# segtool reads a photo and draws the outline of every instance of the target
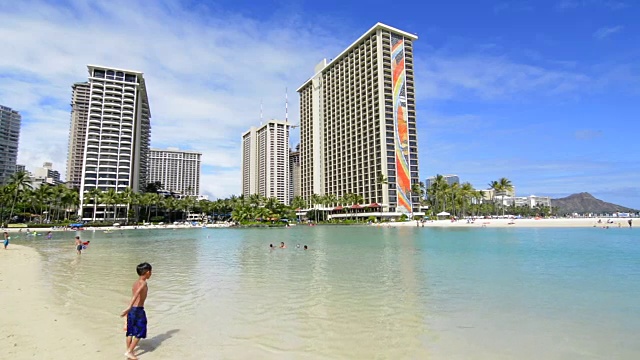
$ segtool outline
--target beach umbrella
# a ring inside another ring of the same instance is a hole
[[[449,213],[444,211],[442,212],[441,212],[435,215],[440,216],[448,216],[451,214]]]

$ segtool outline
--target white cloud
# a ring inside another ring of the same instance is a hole
[[[606,38],[614,34],[623,30],[623,26],[615,26],[611,27],[605,27],[599,28],[595,33],[594,31],[593,37],[599,40],[605,39]]]
[[[537,66],[515,62],[506,57],[480,54],[452,55],[435,52],[426,57],[417,59],[416,63],[417,85],[417,98],[440,100],[454,98],[466,98],[470,97],[488,100],[511,98],[524,95],[549,96],[571,93],[582,88],[592,80],[588,76],[581,73],[564,70],[553,70]]]
[[[623,1],[613,0],[561,0],[555,4],[556,10],[565,11],[582,7],[591,6],[597,6],[607,8],[611,10],[618,10],[626,8],[630,6],[629,4]]]
[[[216,173],[203,174],[202,191],[217,197],[239,192],[240,134],[259,122],[260,100],[264,103],[264,118],[284,118],[284,91],[289,88],[289,119],[297,123],[298,111],[298,97],[294,90],[312,74],[313,66],[321,59],[340,52],[325,31],[297,21],[295,16],[271,21],[259,21],[231,13],[218,11],[201,6],[197,10],[189,10],[176,1],[141,2],[115,1],[88,4],[82,1],[71,0],[65,5],[50,5],[42,1],[23,1],[0,5],[0,35],[3,45],[3,53],[0,57],[0,103],[20,111],[23,115],[19,160],[30,168],[41,166],[43,161],[53,161],[55,168],[64,173],[66,165],[71,84],[87,79],[86,64],[96,64],[130,69],[144,72],[150,99],[152,118],[152,147],[176,146],[203,152],[203,163],[215,167]]]

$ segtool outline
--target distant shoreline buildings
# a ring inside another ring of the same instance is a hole
[[[201,160],[202,153],[193,151],[180,150],[177,148],[169,148],[167,149],[150,149],[149,156],[148,182],[153,183],[160,182],[165,190],[185,196],[197,196],[200,194]]]
[[[22,118],[19,112],[7,106],[0,105],[0,184],[6,184],[8,180],[16,170],[19,142],[21,123]]]
[[[289,134],[291,125],[288,121],[271,120],[258,127],[252,127],[242,135],[242,194],[246,197],[254,194],[258,194],[267,198],[273,197],[282,203],[287,205],[291,203],[290,178],[290,161]]]

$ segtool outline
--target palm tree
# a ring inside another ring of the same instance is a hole
[[[13,193],[11,187],[7,186],[1,186],[0,189],[0,221],[3,225],[4,223],[4,216],[5,204],[6,204],[10,203]]]
[[[55,205],[56,220],[59,220],[60,209],[62,206],[62,199],[66,193],[67,189],[64,185],[59,185],[52,187],[51,194],[53,201]]]
[[[298,210],[296,209],[302,209],[306,207],[306,202],[303,197],[299,196],[295,196],[292,201],[291,203],[291,207],[297,212]],[[300,222],[300,218],[298,216],[298,222]]]
[[[466,214],[466,208],[467,204],[470,204],[470,200],[475,192],[475,190],[472,185],[468,182],[464,182],[460,188],[460,192],[462,200],[462,212],[461,216],[464,217]]]
[[[318,210],[316,206],[316,205],[321,203],[322,199],[322,196],[318,194],[312,194],[311,199],[311,205],[314,209],[315,219],[316,224],[318,220]]]
[[[434,179],[429,188],[427,192],[436,212],[439,210],[444,211],[446,207],[446,198],[445,194],[449,186],[445,179],[443,175],[437,174]],[[442,206],[440,209],[440,204],[442,201]]]
[[[249,203],[251,206],[258,207],[262,206],[264,202],[264,198],[262,195],[258,194],[253,194],[249,195]]]
[[[98,188],[94,188],[85,193],[85,198],[84,202],[85,204],[91,201],[93,201],[94,208],[93,211],[93,218],[92,222],[96,222],[97,207],[99,203],[102,203],[103,192]]]
[[[11,175],[9,179],[8,186],[10,186],[13,191],[13,200],[9,218],[9,222],[13,216],[13,213],[16,201],[17,201],[19,193],[25,189],[31,189],[32,187],[30,180],[29,175],[26,171],[18,171]]]
[[[379,172],[376,177],[376,182],[379,186],[379,192],[378,196],[382,196],[383,185],[388,184],[388,180],[386,176],[381,172]],[[378,199],[376,200],[378,201],[375,202],[382,203],[382,197]]]
[[[503,214],[504,216],[504,202],[503,200],[505,195],[513,191],[513,186],[510,180],[502,176],[498,181],[493,181],[489,183],[490,188],[494,190],[496,196],[500,196],[500,202]]]
[[[413,211],[413,196],[417,196],[420,200],[421,199],[424,193],[423,186],[423,184],[419,182],[412,184],[411,189],[411,193],[412,195],[410,196],[412,204],[412,213]],[[420,204],[420,201],[418,201],[418,204]]]
[[[104,220],[107,220],[107,215],[108,207],[109,205],[113,205],[113,212],[114,210],[113,219],[115,223],[116,217],[116,205],[118,201],[118,195],[115,190],[116,189],[110,188],[104,194],[103,192],[102,200],[106,206],[105,205]]]
[[[39,208],[40,215],[44,215],[44,211],[43,207],[48,203],[51,196],[51,187],[47,185],[43,184],[39,188],[34,190],[34,198],[36,203]]]
[[[64,220],[68,220],[68,209],[71,208],[74,210],[76,210],[80,202],[79,199],[79,194],[78,190],[74,189],[66,189],[62,197],[61,202],[64,209]]]
[[[126,204],[126,208],[125,219],[126,219],[125,224],[127,224],[129,220],[129,210],[134,197],[135,197],[135,193],[133,191],[130,187],[126,187],[120,194],[121,199],[124,204]]]

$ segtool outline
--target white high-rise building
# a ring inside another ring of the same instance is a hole
[[[328,63],[325,59],[315,67],[316,74],[297,89],[300,96],[300,116],[302,195],[308,202],[314,194],[322,195],[332,194],[339,198],[347,194],[361,195],[368,207],[375,208],[381,206],[383,211],[406,214],[417,211],[419,206],[418,196],[411,191],[412,185],[419,183],[418,152],[414,82],[413,43],[418,36],[378,23]]]
[[[147,165],[150,140],[150,108],[143,73],[135,71],[88,65],[89,76],[88,80],[90,96],[80,189],[80,193],[83,194],[96,188],[105,191],[114,190],[119,193],[130,187],[136,193],[147,184]],[[81,205],[80,210],[83,220],[98,219],[120,219],[126,217],[125,209],[99,204],[98,211],[93,215],[93,204],[84,204],[84,196],[80,195]]]
[[[284,204],[290,204],[290,198],[289,143],[289,133],[291,124],[285,121],[271,120],[258,128],[253,127],[242,135],[242,188],[244,196],[259,194],[267,198],[274,197]]]
[[[151,149],[149,153],[149,161],[148,180],[150,183],[161,182],[163,189],[184,195],[192,196],[196,196],[200,194],[201,159],[202,153],[193,151],[183,151],[176,148],[169,148],[165,150],[159,149]]]
[[[66,176],[68,188],[80,188],[83,172],[84,150],[86,139],[87,123],[89,110],[90,90],[90,86],[88,82],[83,82],[79,83],[75,83],[72,87],[71,115]]]
[[[455,183],[460,183],[459,176],[457,175],[442,175],[443,180],[449,185],[453,185]],[[433,176],[426,179],[425,186],[427,189],[431,187],[435,182],[436,180],[436,176]]]
[[[17,160],[21,122],[21,116],[18,111],[16,111],[8,107],[0,105],[0,185],[5,184],[16,171]]]

